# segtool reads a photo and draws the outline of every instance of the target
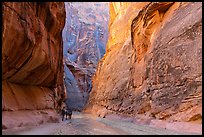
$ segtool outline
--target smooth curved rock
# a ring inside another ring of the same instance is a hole
[[[63,63],[62,32],[65,22],[65,8],[63,3],[49,2],[51,3],[41,2],[34,3],[32,2],[2,2],[3,14],[2,39],[2,103],[3,116],[3,123],[6,116],[6,111],[11,111],[10,116],[13,112],[27,110],[33,111],[37,110],[50,109],[52,110],[58,106],[65,96],[63,86]],[[10,128],[18,125],[13,124],[7,127]],[[26,119],[21,121],[26,123]],[[3,125],[7,126],[6,121]],[[13,118],[13,122],[15,123],[15,118]]]

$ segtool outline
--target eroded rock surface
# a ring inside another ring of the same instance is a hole
[[[105,3],[89,2],[66,2],[66,23],[63,31],[64,55],[64,62],[65,80],[66,90],[68,95],[67,102],[68,106],[76,110],[81,110],[86,103],[90,92],[92,87],[92,83],[91,78],[95,72],[98,62],[103,56],[105,52],[107,39],[108,39],[108,24],[109,16],[108,7],[108,3],[104,2]]]
[[[202,88],[201,84],[202,74],[201,68],[202,64],[202,7],[202,3],[198,2],[145,2],[140,3],[111,3],[110,8],[109,37],[107,47],[107,52],[101,60],[98,66],[97,71],[93,79],[93,86],[88,103],[84,112],[90,112],[99,116],[105,117],[106,113],[117,113],[134,116],[150,117],[163,120],[172,121],[179,121],[196,122],[201,123],[202,119]]]
[[[65,10],[64,3],[58,3],[52,2],[48,3],[44,2],[4,2],[2,4],[3,12],[2,41],[2,112],[2,126],[5,128],[11,128],[17,126],[23,126],[35,123],[36,124],[43,119],[44,116],[40,117],[37,119],[32,121],[26,118],[21,117],[19,121],[19,115],[27,115],[33,112],[41,114],[39,111],[45,111],[45,114],[50,115],[55,119],[56,118],[54,108],[58,107],[65,96],[63,88],[63,57],[62,36],[62,32],[65,22]],[[49,116],[42,121],[46,122],[49,121],[50,117]],[[32,117],[35,119],[35,113]]]

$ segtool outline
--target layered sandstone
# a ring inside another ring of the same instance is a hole
[[[54,110],[62,101],[65,96],[63,88],[63,57],[62,36],[62,32],[65,22],[65,12],[64,3],[60,3],[50,2],[51,3],[41,2],[34,3],[32,2],[2,2],[3,14],[2,39],[2,128],[10,128],[18,126],[33,125],[49,121],[56,121],[56,113]]]
[[[108,3],[104,2],[103,3],[93,2],[88,3],[86,2],[65,2],[66,10],[66,23],[63,31],[64,57],[64,62],[65,80],[66,90],[68,95],[67,102],[68,106],[76,110],[81,110],[86,103],[90,92],[92,87],[91,78],[95,72],[98,61],[102,58],[105,53],[107,38],[108,40],[108,21],[109,17],[108,8]]]
[[[143,3],[129,3],[128,4],[114,3],[110,3],[110,10],[109,37],[107,47],[107,52],[99,62],[95,76],[93,78],[93,86],[88,103],[85,109],[86,112],[90,112],[99,116],[104,116],[108,113],[113,113],[122,114],[139,117],[150,117],[163,120],[172,121],[181,121],[189,122],[194,121],[200,123],[202,120],[202,88],[201,84],[202,74],[201,68],[202,64],[202,3],[196,2],[149,2]]]

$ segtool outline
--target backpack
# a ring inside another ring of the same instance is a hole
[[[66,114],[66,110],[62,109],[62,115]]]

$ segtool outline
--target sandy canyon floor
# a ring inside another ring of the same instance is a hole
[[[71,120],[60,121],[59,123],[49,123],[43,124],[39,126],[33,127],[24,127],[13,129],[2,130],[2,134],[5,135],[38,135],[179,135],[198,134],[202,134],[202,126],[189,125],[185,126],[194,131],[188,132],[183,130],[177,131],[175,130],[156,127],[156,124],[152,125],[148,124],[134,123],[132,118],[123,118],[116,116],[113,115],[106,118],[102,118],[94,117],[93,116],[89,114],[85,114],[77,112],[74,112]],[[174,124],[174,126],[178,129],[179,126]],[[181,123],[179,127],[185,127]],[[164,123],[162,124],[166,125],[168,124]],[[195,130],[192,129],[194,128]]]

